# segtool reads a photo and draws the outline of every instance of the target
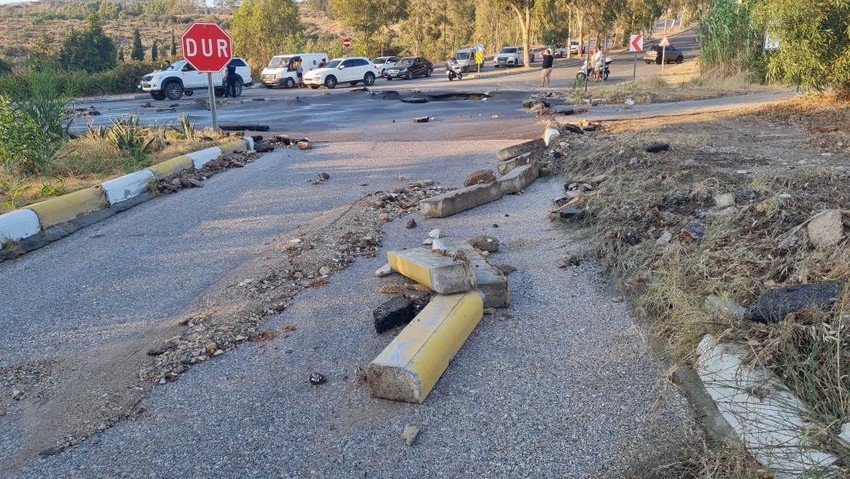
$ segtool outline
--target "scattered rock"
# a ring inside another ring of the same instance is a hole
[[[669,230],[665,230],[661,235],[656,241],[656,244],[660,245],[669,244],[672,240],[673,235],[672,234]]]
[[[842,295],[844,288],[844,284],[839,282],[825,282],[800,285],[796,285],[773,289],[761,295],[751,306],[746,315],[746,319],[758,322],[778,322],[783,320],[788,314],[807,309],[826,309],[831,307]]]
[[[833,246],[839,243],[843,236],[843,228],[842,215],[839,210],[829,210],[820,213],[808,224],[807,229],[809,239],[816,248],[825,248]]]
[[[432,238],[427,238],[423,240],[422,244],[425,245],[433,245],[434,241],[434,239]]]
[[[417,224],[414,218],[410,218],[407,222],[406,221],[405,228],[410,229],[414,228],[418,225]]]
[[[498,265],[494,265],[495,268],[503,273],[503,274],[508,275],[513,272],[517,271],[517,268],[511,265],[507,264],[500,264]]]
[[[415,304],[402,295],[394,297],[378,306],[373,312],[374,326],[377,333],[380,334],[399,326],[407,324],[414,319],[418,311]]]
[[[19,400],[23,398],[23,392],[19,390],[12,390],[12,396],[13,400]]]
[[[429,232],[429,238],[434,239],[438,239],[442,237],[440,229],[434,229]]]
[[[656,142],[652,143],[645,148],[645,151],[651,153],[658,153],[664,151],[668,151],[670,147],[669,143]]]
[[[413,118],[413,122],[416,123],[425,123],[430,121],[430,117],[426,116],[427,117],[421,117]]]
[[[309,375],[309,381],[311,385],[320,385],[325,383],[326,382],[326,378],[323,374],[316,372],[314,372]]]
[[[309,140],[303,139],[305,140],[301,140],[296,143],[297,147],[301,150],[308,150],[312,148],[312,144]]]
[[[479,184],[488,184],[497,180],[492,170],[479,170],[472,173],[464,182],[464,186],[467,187]]]
[[[707,309],[712,310],[727,312],[737,319],[743,319],[746,314],[747,310],[728,298],[722,298],[715,295],[710,295],[705,298],[705,304]]]
[[[629,98],[628,98],[623,102],[628,106],[633,106],[635,105],[635,101],[633,99]]]
[[[584,134],[584,130],[583,129],[575,125],[571,124],[564,124],[562,128],[567,131],[577,134]]]
[[[701,240],[705,235],[705,227],[702,223],[696,222],[692,222],[684,227],[682,231],[694,240]]]
[[[412,446],[416,440],[420,430],[419,426],[411,425],[407,425],[404,429],[402,436],[403,439],[408,446]]]
[[[323,276],[326,276],[330,274],[332,269],[326,266],[324,266],[319,269],[319,274]]]
[[[389,222],[393,219],[392,218],[388,213],[380,213],[379,216],[379,220],[383,222]]]
[[[757,201],[759,197],[758,193],[754,190],[750,189],[741,189],[734,192],[735,204],[742,204],[753,203]]]
[[[380,278],[381,277],[385,277],[393,273],[393,271],[388,263],[383,266],[374,272],[375,276]]]
[[[588,218],[589,214],[586,210],[577,208],[567,208],[559,212],[559,217],[562,221],[573,222],[579,222],[584,220]]]
[[[329,179],[330,179],[330,175],[328,173],[324,172],[320,172],[319,174],[318,172],[318,177],[321,181],[325,181]]]
[[[715,206],[720,209],[726,208],[735,205],[735,193],[725,193],[723,194],[715,195],[714,198]]]
[[[382,287],[381,286],[380,292],[384,294],[398,294],[402,293],[403,289],[403,286],[399,285],[387,285]]]
[[[469,242],[469,244],[479,251],[490,253],[494,253],[498,251],[500,245],[499,240],[495,238],[490,236],[483,235],[479,235],[472,238]]]
[[[269,152],[274,150],[274,146],[269,142],[264,140],[265,141],[254,142],[254,150],[260,153]]]

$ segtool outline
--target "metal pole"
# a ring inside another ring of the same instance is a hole
[[[663,71],[666,63],[666,46],[663,46],[662,49],[662,54],[661,71]]]
[[[212,128],[217,131],[218,129],[216,109],[215,89],[212,77],[212,73],[207,73],[208,78],[209,94],[209,101],[211,116],[212,124]]]
[[[637,55],[637,51],[633,52],[633,81],[636,80],[636,73]]]

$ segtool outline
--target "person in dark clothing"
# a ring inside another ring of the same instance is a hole
[[[229,97],[236,98],[236,85],[238,76],[236,72],[236,66],[231,62],[227,67],[227,71],[225,81],[225,97]]]
[[[547,49],[543,54],[541,72],[541,83],[540,87],[544,87],[549,86],[550,82],[551,71],[553,66],[554,58],[551,49]]]

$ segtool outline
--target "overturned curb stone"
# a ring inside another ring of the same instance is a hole
[[[71,222],[79,217],[109,207],[108,202],[101,187],[91,187],[80,190],[31,205],[27,208],[37,213],[42,230],[62,224]]]
[[[518,156],[502,162],[497,165],[497,169],[500,175],[506,175],[517,168],[537,161],[540,156],[540,152],[534,151],[536,152],[529,152]]]
[[[421,214],[428,218],[438,218],[450,216],[463,211],[497,200],[502,197],[502,192],[500,184],[497,181],[489,184],[481,184],[455,190],[433,197],[421,200],[419,202]]]
[[[39,218],[35,212],[29,209],[21,209],[0,215],[0,248],[4,247],[7,242],[14,242],[38,234],[40,230]]]
[[[367,367],[367,377],[372,397],[415,403],[423,403],[455,355],[483,317],[483,300],[480,292],[472,291],[453,295],[437,295]]]
[[[497,180],[504,195],[512,194],[516,194],[522,191],[539,176],[539,169],[536,161],[532,163],[518,167]]]
[[[719,343],[710,335],[706,335],[697,346],[698,357],[696,368],[700,379],[723,417],[737,434],[748,450],[763,466],[782,473],[779,477],[802,477],[814,467],[827,469],[839,459],[834,455],[816,450],[810,440],[812,425],[805,419],[811,415],[811,409],[792,393],[776,375],[766,369],[746,361],[747,354],[745,346],[732,343]]]
[[[560,136],[560,132],[556,128],[548,127],[544,131],[543,138],[545,145],[549,146]]]
[[[434,241],[432,249],[450,252],[463,251],[469,260],[476,278],[477,288],[483,294],[484,308],[506,308],[510,306],[510,292],[507,278],[504,274],[489,263],[486,258],[477,251],[468,242],[456,242],[445,238],[441,238]]]
[[[470,265],[463,261],[458,261],[426,249],[417,248],[408,250],[387,253],[388,263],[393,270],[440,294],[450,294],[469,291],[476,286],[475,276]]]
[[[536,140],[531,140],[499,150],[497,153],[497,158],[502,161],[508,160],[528,152],[544,148],[546,145],[543,139],[534,139]]]

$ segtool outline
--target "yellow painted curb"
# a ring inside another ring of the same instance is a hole
[[[416,317],[382,352],[368,367],[367,374],[373,397],[416,403],[423,403],[455,355],[483,317],[483,299],[479,291],[451,295],[436,295]]]
[[[194,165],[192,159],[186,155],[182,155],[151,166],[147,169],[155,174],[157,178],[168,176],[178,171],[192,168]]]
[[[226,154],[231,153],[235,151],[241,151],[246,150],[246,140],[237,140],[222,144],[220,147],[222,151],[222,154]]]
[[[419,248],[387,253],[388,263],[393,270],[423,285],[440,294],[451,294],[468,291],[476,287],[474,272],[467,262],[455,260],[449,257],[441,255],[430,250]]]
[[[82,214],[90,213],[98,210],[108,208],[109,204],[101,188],[91,187],[31,205],[27,207],[37,214],[42,230],[60,224],[72,221]]]

